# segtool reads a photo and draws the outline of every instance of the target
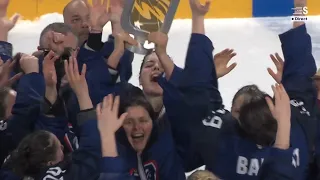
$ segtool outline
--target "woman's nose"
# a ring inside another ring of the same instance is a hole
[[[140,123],[136,123],[133,125],[133,129],[136,130],[140,130],[140,127],[141,129]]]
[[[156,64],[153,68],[153,70],[160,70],[159,66],[157,65]]]

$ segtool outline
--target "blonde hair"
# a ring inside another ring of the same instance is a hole
[[[214,175],[214,174],[209,171],[205,170],[198,170],[196,171],[189,176],[187,180],[219,180],[219,178]]]

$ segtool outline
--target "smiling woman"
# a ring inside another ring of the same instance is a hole
[[[212,3],[212,10],[207,14],[207,18],[236,18],[248,17],[281,16],[290,16],[292,12],[291,9],[293,6],[293,0],[284,1],[272,0],[214,0]],[[63,7],[71,0],[55,0],[57,1],[49,0],[11,0],[9,8],[9,16],[10,16],[17,12],[21,14],[26,19],[32,20],[42,15],[55,12],[62,13]],[[147,19],[153,16],[157,17],[158,19],[162,19],[164,17],[163,13],[167,8],[170,0],[157,0],[157,7],[150,8],[150,0],[136,0],[135,6],[137,11],[139,11],[142,16]],[[175,19],[191,19],[191,12],[189,6],[188,1],[184,0],[180,0],[180,4],[176,14]],[[307,15],[320,15],[320,0],[309,0],[308,2],[309,14]],[[200,0],[203,2],[206,0]]]

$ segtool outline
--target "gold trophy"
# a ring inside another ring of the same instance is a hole
[[[126,48],[130,51],[134,53],[145,55],[152,49],[148,49],[144,47],[150,32],[160,31],[166,34],[169,32],[171,26],[177,9],[179,4],[180,0],[125,0],[125,3],[121,20],[121,24],[123,29],[128,33],[134,36],[134,39],[138,41],[138,46],[133,46],[126,44]]]

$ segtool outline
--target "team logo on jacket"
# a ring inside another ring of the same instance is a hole
[[[147,178],[147,180],[158,180],[159,178],[158,179],[157,165],[155,161],[148,161],[144,163],[144,168],[145,174]],[[139,177],[140,177],[137,169],[133,168],[130,171],[130,175],[138,178]]]

